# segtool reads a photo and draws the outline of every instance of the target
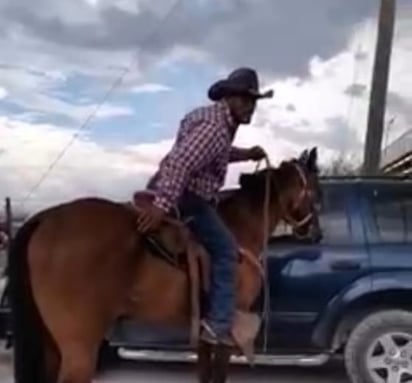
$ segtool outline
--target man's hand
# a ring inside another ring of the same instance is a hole
[[[248,149],[247,156],[248,160],[258,161],[263,159],[266,157],[266,153],[262,147],[258,146],[251,147],[253,148]]]
[[[157,229],[166,214],[166,212],[160,208],[154,205],[150,204],[150,205],[140,211],[139,210],[139,215],[137,221],[138,226],[137,228],[139,232],[144,233],[153,230]]]

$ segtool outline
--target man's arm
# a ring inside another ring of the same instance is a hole
[[[258,161],[264,158],[265,158],[266,154],[264,150],[260,146],[256,146],[249,148],[240,148],[232,146],[231,149],[230,153],[229,162],[233,163],[234,162],[238,162],[247,161],[251,160]]]
[[[248,149],[232,146],[230,152],[229,161],[230,163],[247,161],[248,159]]]
[[[153,204],[166,211],[175,205],[183,190],[191,174],[202,167],[214,158],[216,154],[224,148],[225,142],[221,127],[212,122],[203,120],[194,127],[188,136],[183,139],[172,151],[168,159],[168,174],[164,175],[160,175],[157,185],[158,193]]]

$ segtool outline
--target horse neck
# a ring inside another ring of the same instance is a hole
[[[278,198],[271,198],[269,204],[267,226],[264,228],[264,199],[260,198],[252,198],[241,190],[238,190],[233,196],[221,204],[220,209],[223,218],[234,234],[240,246],[245,248],[258,256],[260,255],[266,245],[265,240],[274,230],[280,219],[279,208],[277,208],[278,202]]]

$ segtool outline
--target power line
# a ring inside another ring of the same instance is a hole
[[[44,181],[60,160],[79,136],[81,131],[83,131],[88,125],[92,119],[99,111],[103,105],[122,82],[125,77],[132,69],[135,59],[136,58],[132,58],[131,63],[125,68],[124,68],[97,105],[91,113],[72,136],[71,138],[62,150],[58,154],[56,158],[52,161],[44,173],[40,176],[39,180],[35,183],[21,203],[23,206]],[[182,0],[176,0],[169,9],[164,16],[149,34],[141,42],[140,47],[154,37],[161,27],[171,16],[178,7]]]

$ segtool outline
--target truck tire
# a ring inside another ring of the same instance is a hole
[[[357,325],[351,333],[347,344],[345,348],[345,363],[347,373],[352,383],[372,383],[385,382],[401,383],[403,378],[407,377],[412,378],[412,312],[400,310],[385,310],[370,314]]]

